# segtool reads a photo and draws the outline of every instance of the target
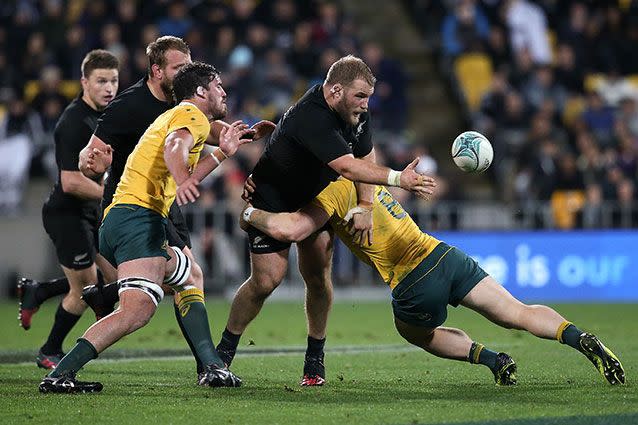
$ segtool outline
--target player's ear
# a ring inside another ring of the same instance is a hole
[[[342,92],[342,88],[341,84],[337,83],[333,85],[330,90],[331,94],[335,96],[336,97],[340,96]]]
[[[196,90],[196,94],[201,97],[205,97],[204,88],[200,86],[198,86]]]
[[[159,77],[159,75],[161,71],[161,67],[157,64],[152,64],[151,67],[151,76],[154,77]]]

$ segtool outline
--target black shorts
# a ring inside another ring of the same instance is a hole
[[[91,210],[63,210],[51,208],[44,204],[42,211],[42,216],[44,228],[55,246],[58,259],[60,264],[70,269],[79,270],[85,269],[94,264],[98,245],[98,230],[101,213],[99,209]]]
[[[249,244],[250,252],[256,254],[264,254],[280,252],[291,247],[291,243],[277,240],[269,236],[257,229],[251,226],[248,230]],[[330,226],[327,222],[321,229],[317,230],[317,233],[326,230],[330,230]]]
[[[175,201],[170,207],[166,229],[166,234],[169,246],[174,246],[182,250],[186,247],[190,248],[192,247],[189,232],[186,221],[179,207]]]

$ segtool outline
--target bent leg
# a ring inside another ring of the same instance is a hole
[[[446,327],[429,328],[419,327],[406,323],[395,317],[395,326],[400,335],[410,343],[438,357],[463,361],[467,361],[470,350],[473,342],[465,332],[459,329]]]
[[[525,330],[540,338],[549,339],[557,339],[557,332],[566,319],[550,307],[542,305],[526,305],[515,298],[489,275],[476,285],[462,300],[461,304],[476,311],[491,321],[505,328]]]
[[[325,339],[327,322],[333,299],[333,287],[331,279],[333,247],[334,239],[332,232],[324,230],[314,234],[298,244],[299,262],[299,269],[305,283],[305,308],[308,326],[308,336],[317,339]]]

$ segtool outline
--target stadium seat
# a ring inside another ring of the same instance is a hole
[[[576,213],[581,210],[584,205],[586,198],[583,190],[557,190],[552,193],[550,201],[553,220],[556,227],[560,229],[573,229],[576,225]]]
[[[585,108],[585,101],[581,96],[569,98],[565,103],[562,118],[563,122],[565,126],[571,128],[582,113]]]
[[[471,111],[477,110],[480,104],[480,100],[489,89],[491,84],[493,73],[492,65],[488,56],[480,53],[468,53],[457,58],[454,64],[454,72],[468,106]]]
[[[81,89],[81,85],[79,81],[69,80],[61,80],[60,90],[62,94],[70,100],[76,97],[79,93]],[[25,84],[24,91],[24,98],[27,103],[30,103],[40,91],[40,84],[38,80],[30,80]]]
[[[587,92],[591,92],[597,89],[598,87],[604,79],[604,74],[598,73],[594,73],[590,74],[587,74],[584,79],[584,85],[585,89]]]

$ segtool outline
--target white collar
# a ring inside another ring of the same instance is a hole
[[[181,101],[179,105],[190,105],[197,108],[198,107],[194,104],[190,102],[186,101]]]

